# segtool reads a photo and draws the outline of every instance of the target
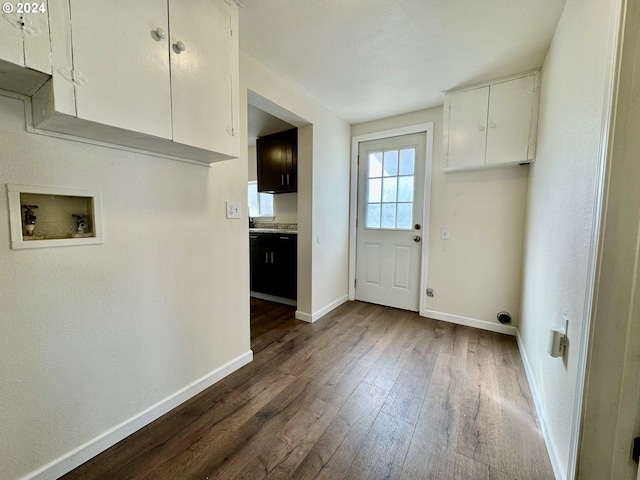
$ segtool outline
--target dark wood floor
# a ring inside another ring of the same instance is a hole
[[[252,479],[497,479],[554,479],[515,340],[511,337],[422,318],[418,314],[357,302],[348,302],[312,325],[293,319],[294,308],[252,299],[252,348],[255,354],[253,362],[62,478],[66,479]]]

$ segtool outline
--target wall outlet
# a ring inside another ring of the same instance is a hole
[[[562,332],[557,330],[551,329],[549,333],[548,350],[549,355],[554,358],[563,357],[566,345],[566,335]]]
[[[237,201],[226,201],[226,219],[241,219],[241,202]]]

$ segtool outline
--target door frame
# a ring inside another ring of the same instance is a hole
[[[426,135],[424,187],[424,199],[422,223],[422,234],[420,280],[419,314],[425,317],[425,301],[427,278],[429,243],[429,227],[432,171],[434,122],[423,123],[360,135],[352,136],[351,147],[350,209],[349,232],[349,292],[348,297],[351,301],[355,300],[356,258],[356,241],[357,231],[356,226],[358,202],[358,157],[360,143],[372,140],[377,140],[392,137],[418,133],[422,133]]]

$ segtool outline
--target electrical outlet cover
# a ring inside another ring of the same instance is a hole
[[[241,202],[237,201],[226,201],[226,207],[227,205],[226,212],[227,212],[226,217],[228,219],[241,219]]]

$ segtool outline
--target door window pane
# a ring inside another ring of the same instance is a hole
[[[412,203],[397,203],[397,216],[396,225],[398,229],[411,229],[412,225]]]
[[[382,152],[375,152],[369,154],[368,167],[368,178],[382,177],[382,160],[383,156]]]
[[[415,148],[410,149],[406,149],[400,150],[400,158],[399,175],[414,175],[415,153]]]
[[[398,172],[398,151],[396,150],[384,152],[384,176],[397,176]]]
[[[391,202],[395,202],[397,197],[397,177],[392,177],[390,178],[384,178],[383,181],[382,202],[387,203]]]
[[[405,147],[399,149],[368,153],[367,162],[366,203],[365,228],[383,229],[397,229],[408,230],[412,228],[413,220],[412,216],[413,210],[415,171],[415,147]]]
[[[413,202],[414,184],[414,175],[398,177],[398,202]]]
[[[380,224],[381,204],[367,204],[366,220],[365,224],[366,228],[380,228]]]
[[[381,227],[391,229],[396,227],[396,206],[395,202],[390,204],[383,204],[382,207],[381,223]]]
[[[368,190],[367,203],[377,203],[381,202],[382,182],[382,178],[378,178],[374,179],[370,179],[368,182]]]

